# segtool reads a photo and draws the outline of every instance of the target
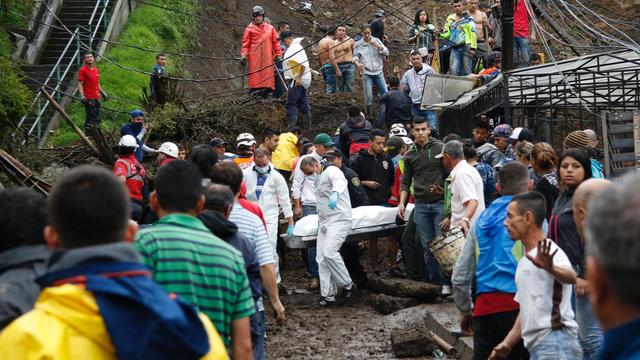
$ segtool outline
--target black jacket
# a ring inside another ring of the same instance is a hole
[[[431,139],[423,148],[416,143],[411,148],[405,155],[404,160],[404,171],[400,189],[408,192],[412,182],[414,187],[414,199],[415,203],[428,203],[443,200],[443,195],[434,195],[429,190],[429,186],[434,185],[443,186],[443,182],[446,177],[447,172],[440,159],[436,159],[435,156],[441,153],[444,144],[439,141]]]
[[[355,117],[351,117],[346,120],[340,125],[338,138],[336,146],[347,158],[350,154],[351,156],[349,149],[352,143],[368,143],[370,134],[373,128],[372,124],[361,115]]]
[[[369,199],[364,187],[362,185],[358,175],[354,170],[348,167],[344,166],[341,168],[348,182],[348,190],[351,202],[352,209],[353,208],[370,205]]]
[[[361,150],[353,161],[351,167],[359,176],[361,181],[376,181],[381,185],[375,189],[365,187],[371,205],[382,205],[387,203],[391,195],[391,190],[394,180],[394,168],[392,163],[388,160],[386,155],[383,153],[375,157],[365,150]]]
[[[549,237],[565,252],[571,263],[574,267],[578,267],[578,277],[585,278],[585,257],[584,246],[581,240],[573,218],[573,211],[572,202],[575,189],[569,189],[560,194],[555,203],[549,222]]]
[[[0,253],[0,331],[16,318],[31,310],[41,291],[40,286],[36,283],[35,279],[46,272],[46,263],[50,253],[45,245],[32,245],[30,246],[22,246],[10,249]]]
[[[389,129],[393,123],[407,123],[411,121],[412,117],[412,101],[408,94],[399,89],[390,89],[388,93],[382,96],[379,100],[380,106],[378,116],[378,126],[386,125]]]
[[[260,267],[257,256],[255,253],[254,248],[250,241],[239,234],[237,225],[230,221],[220,214],[214,211],[208,210],[199,214],[198,217],[203,223],[213,234],[226,242],[242,253],[254,301],[258,301],[262,294],[262,289],[260,273]]]

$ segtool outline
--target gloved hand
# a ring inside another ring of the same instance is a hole
[[[339,195],[338,192],[333,191],[329,199],[328,205],[329,209],[333,210],[336,209]]]
[[[295,225],[292,224],[288,225],[287,231],[287,235],[293,235],[294,231],[294,226]]]

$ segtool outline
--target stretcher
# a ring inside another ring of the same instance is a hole
[[[406,226],[404,223],[408,218],[413,209],[413,204],[409,204],[405,212],[405,219],[399,223],[396,220],[397,208],[392,208],[380,206],[364,206],[353,209],[352,216],[352,228],[347,236],[346,241],[356,241],[373,239],[392,236],[400,236]],[[315,243],[317,234],[317,215],[310,215],[297,222],[293,235],[282,235],[282,239],[289,248],[296,249],[300,249],[312,247]]]
[[[351,229],[345,241],[358,241],[392,236],[394,237],[402,234],[407,224],[400,224],[392,223],[390,224],[374,225],[355,229]],[[298,236],[300,235],[281,235],[288,248],[295,249],[302,249],[312,247],[316,242],[316,235]]]

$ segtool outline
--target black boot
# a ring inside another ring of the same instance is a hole
[[[311,112],[308,112],[304,114],[304,128],[308,130],[309,129],[311,128],[312,124],[312,116]]]
[[[290,128],[296,125],[297,125],[298,117],[297,115],[290,115],[288,116],[287,117],[287,124],[288,128]]]

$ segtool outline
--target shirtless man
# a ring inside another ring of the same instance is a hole
[[[488,55],[488,47],[485,34],[485,29],[491,34],[491,30],[488,17],[485,12],[481,11],[478,7],[479,0],[467,0],[468,10],[467,9],[468,14],[472,17],[474,22],[476,31],[477,43],[476,56],[479,58]]]
[[[336,93],[337,89],[337,82],[339,78],[342,78],[342,74],[340,69],[336,60],[335,48],[336,44],[335,37],[335,29],[331,29],[323,39],[319,43],[317,48],[319,65],[321,66],[320,70],[327,85],[326,92],[328,94]]]
[[[338,92],[352,92],[352,88],[355,77],[355,66],[353,63],[353,54],[355,46],[355,41],[347,35],[347,30],[345,26],[339,26],[337,29],[335,55],[337,63],[342,74],[342,78],[338,80],[337,89]]]

